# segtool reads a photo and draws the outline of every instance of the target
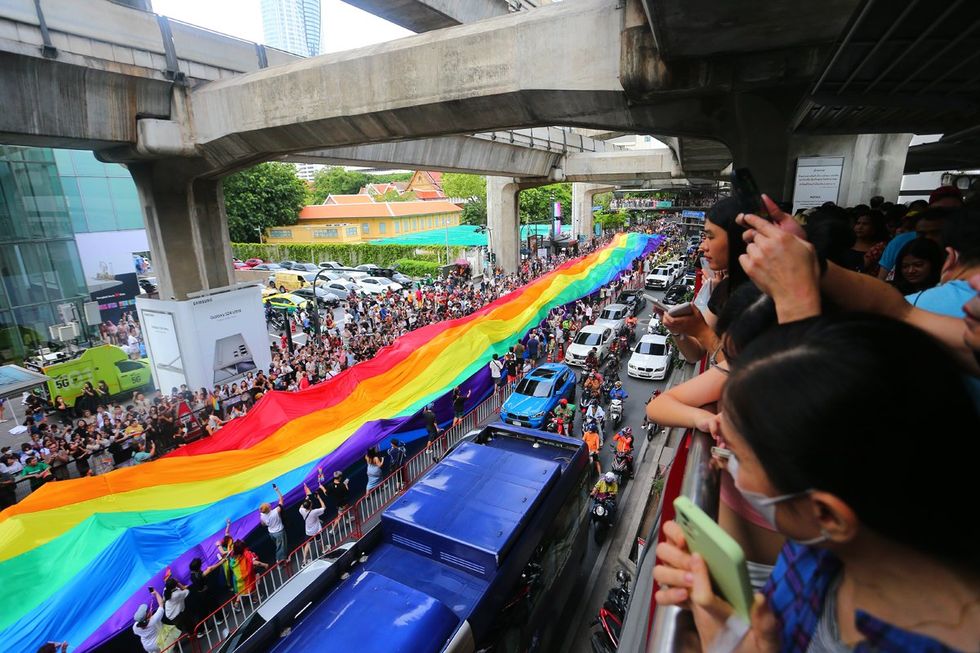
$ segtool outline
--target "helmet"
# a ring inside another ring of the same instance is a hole
[[[629,426],[627,426],[621,430],[621,434],[625,437],[632,437],[632,428]]]
[[[612,471],[608,472],[604,475],[604,479],[607,483],[611,483],[616,481],[616,476]]]
[[[617,380],[615,383],[616,388],[617,387],[621,387],[622,386],[622,382]]]
[[[567,398],[563,398],[560,400],[560,404],[563,405],[563,406],[568,404],[568,400]]]

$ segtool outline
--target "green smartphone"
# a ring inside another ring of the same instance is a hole
[[[735,612],[749,622],[753,596],[744,553],[739,544],[710,517],[686,497],[680,496],[674,500],[675,520],[683,531],[690,552],[700,554],[706,563],[716,592],[732,606]]]

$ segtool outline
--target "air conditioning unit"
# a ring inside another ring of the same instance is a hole
[[[75,322],[71,322],[66,324],[57,324],[49,326],[49,332],[51,339],[61,342],[65,342],[72,341],[80,335],[79,323]]]

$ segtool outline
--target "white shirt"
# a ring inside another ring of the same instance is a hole
[[[172,620],[183,612],[186,598],[189,594],[189,590],[179,588],[172,591],[170,599],[165,601],[164,611],[168,620]]]
[[[318,518],[325,512],[325,508],[318,508],[308,511],[301,507],[299,510],[300,515],[305,521],[305,532],[307,536],[312,536],[319,532],[321,525]]]
[[[160,649],[157,643],[157,639],[164,614],[164,607],[159,607],[150,617],[145,627],[140,627],[139,623],[134,623],[133,628],[133,632],[139,637],[144,650],[148,653],[158,653]]]
[[[272,507],[268,513],[260,514],[260,520],[262,524],[266,526],[270,534],[279,532],[283,530],[283,525],[280,512],[281,508],[278,504],[277,506]]]

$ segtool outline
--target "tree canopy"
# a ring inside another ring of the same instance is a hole
[[[485,204],[486,198],[486,178],[482,176],[462,173],[447,173],[443,175],[442,182],[443,190],[447,197],[454,198],[477,198]]]
[[[341,167],[331,167],[331,168],[318,171],[314,177],[311,201],[315,204],[322,204],[328,195],[351,194],[357,194],[362,187],[372,181],[367,174],[355,171],[348,171]]]
[[[259,242],[259,234],[256,229],[263,231],[267,228],[295,224],[298,220],[299,213],[307,199],[307,188],[303,181],[298,178],[293,165],[274,162],[266,162],[228,176],[223,182],[224,199],[231,240],[235,242]]]
[[[571,183],[559,183],[524,190],[520,192],[519,201],[519,207],[521,222],[533,223],[550,223],[554,218],[553,203],[558,201],[561,205],[561,217],[570,216],[571,208]]]

